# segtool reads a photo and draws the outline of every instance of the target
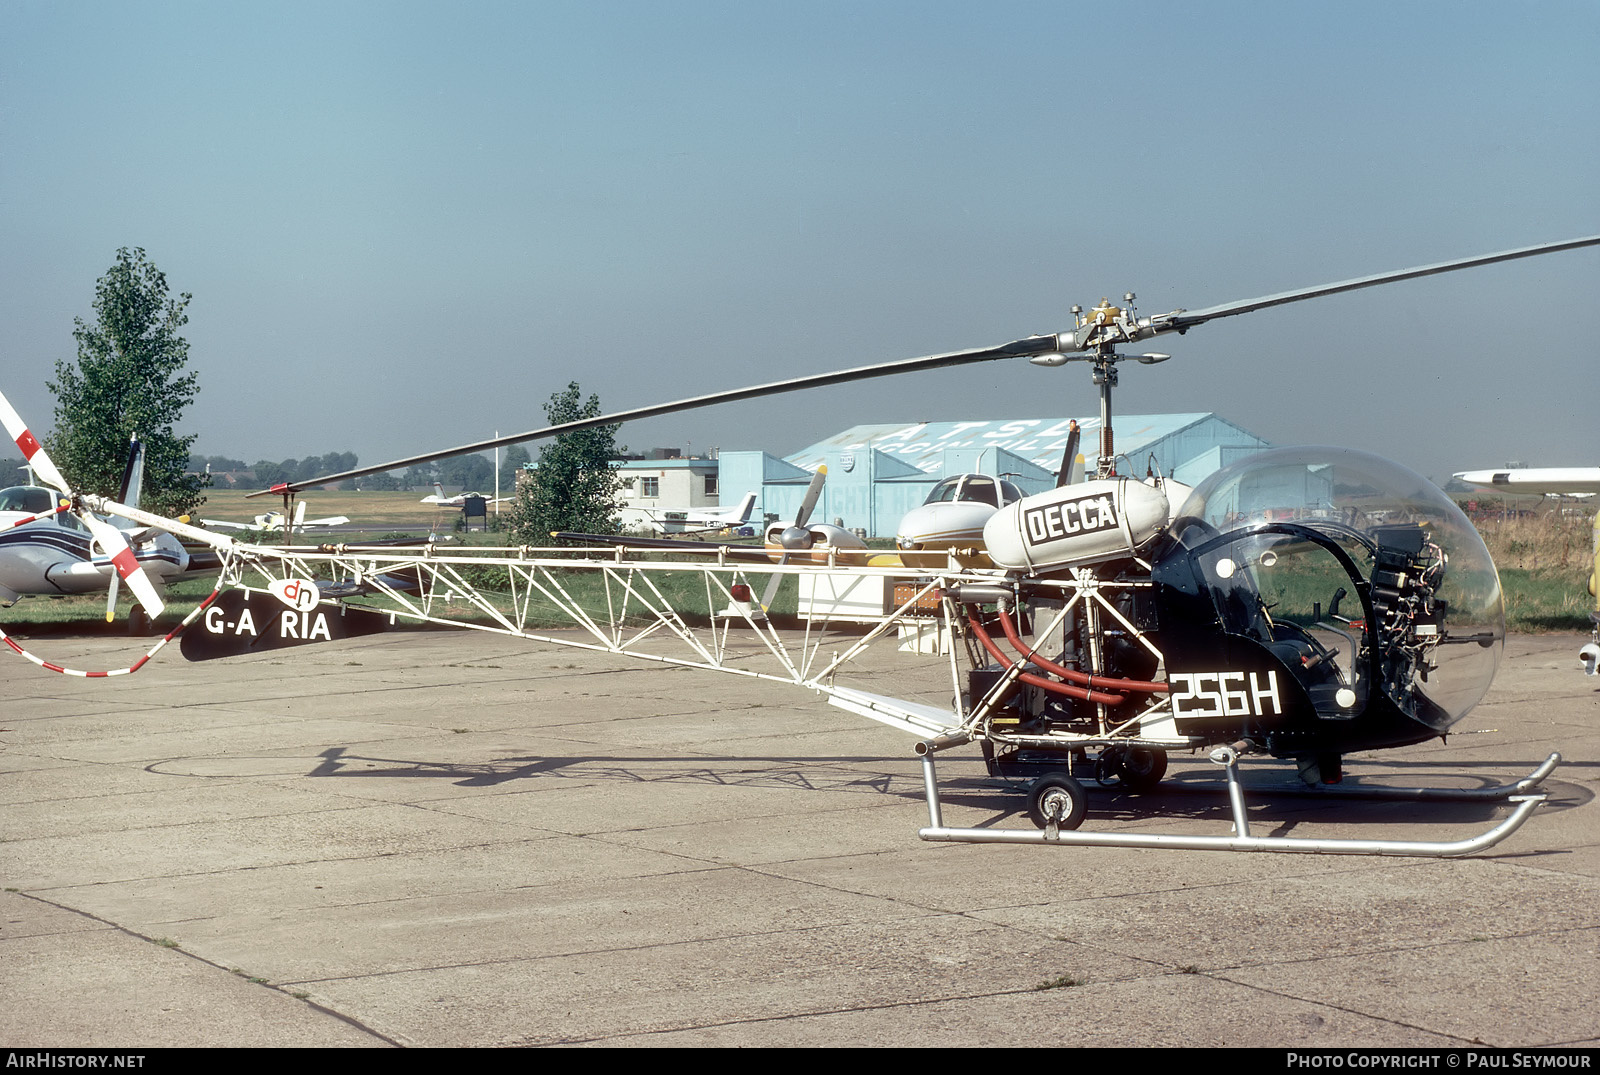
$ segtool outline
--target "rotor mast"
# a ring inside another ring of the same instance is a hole
[[[1130,291],[1124,295],[1122,307],[1113,306],[1108,298],[1102,298],[1100,304],[1086,313],[1080,305],[1071,306],[1076,331],[1056,337],[1064,343],[1076,345],[1077,353],[1059,352],[1039,355],[1030,359],[1031,363],[1042,366],[1059,366],[1071,361],[1084,361],[1091,364],[1093,381],[1100,393],[1100,444],[1095,476],[1100,479],[1112,476],[1115,470],[1112,392],[1120,380],[1116,363],[1129,359],[1150,365],[1172,357],[1163,353],[1128,355],[1118,353],[1115,349],[1117,342],[1131,342],[1173,330],[1154,327],[1150,318],[1139,320],[1133,306],[1134,294]]]

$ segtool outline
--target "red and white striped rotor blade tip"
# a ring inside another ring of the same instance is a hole
[[[44,484],[52,486],[64,493],[69,491],[66,482],[42,446],[4,396],[0,392],[0,421],[21,452],[24,458],[33,468],[34,473]]]

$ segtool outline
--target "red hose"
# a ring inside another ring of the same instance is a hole
[[[1126,698],[1122,695],[1089,690],[1083,687],[1057,682],[1026,672],[1018,674],[1017,679],[1050,692],[1102,704],[1115,706],[1123,703]],[[974,614],[969,612],[969,623],[982,645],[998,663],[1008,665],[1012,663],[993,641]]]
[[[1035,663],[1040,667],[1071,682],[1088,687],[1100,687],[1108,689],[1152,693],[1166,693],[1170,691],[1168,683],[1093,676],[1088,673],[1058,665],[1026,646],[1017,633],[1010,617],[1002,613],[1000,618],[1006,638],[1023,659]]]

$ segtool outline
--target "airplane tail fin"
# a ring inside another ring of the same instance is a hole
[[[748,492],[741,503],[739,513],[734,522],[741,524],[746,523],[750,520],[758,495],[754,492]]]
[[[294,527],[299,527],[303,525],[307,511],[307,502],[303,500],[298,500],[295,507],[293,522]]]
[[[119,502],[132,507],[138,507],[141,493],[144,464],[143,446],[136,432],[130,439],[129,453],[120,492]]]

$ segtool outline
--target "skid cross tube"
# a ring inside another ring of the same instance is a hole
[[[1490,830],[1461,841],[1447,842],[1255,837],[1250,835],[1242,785],[1237,772],[1237,753],[1230,748],[1221,747],[1211,752],[1210,759],[1225,767],[1235,835],[1227,836],[1186,836],[1132,833],[1087,833],[1074,830],[1013,830],[950,828],[943,825],[933,750],[921,756],[930,824],[918,832],[922,840],[933,842],[1001,843],[1167,849],[1424,857],[1451,857],[1472,854],[1496,845],[1521,826],[1547,796],[1543,793],[1503,795],[1505,801],[1516,804],[1510,816]],[[1516,790],[1540,780],[1554,768],[1558,757],[1551,757],[1528,779],[1506,787]]]

